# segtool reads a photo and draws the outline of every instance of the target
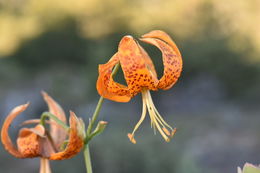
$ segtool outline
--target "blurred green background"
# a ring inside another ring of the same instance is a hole
[[[179,131],[170,143],[165,143],[159,134],[154,137],[148,117],[137,133],[136,138],[138,143],[134,145],[129,142],[126,133],[131,132],[141,113],[141,96],[134,97],[129,103],[117,103],[106,100],[102,108],[99,119],[108,121],[109,125],[103,134],[91,142],[91,150],[94,173],[128,173],[133,172],[148,173],[203,173],[236,172],[236,166],[242,166],[246,161],[258,165],[260,161],[260,33],[260,0],[239,0],[235,1],[217,0],[163,0],[105,0],[0,0],[0,124],[13,107],[30,101],[31,105],[27,111],[15,121],[10,130],[14,140],[20,127],[19,123],[26,119],[38,117],[47,107],[40,95],[41,90],[46,91],[62,105],[67,113],[70,109],[87,121],[92,114],[99,97],[95,88],[98,64],[106,63],[117,50],[118,43],[123,35],[132,35],[136,38],[154,29],[161,29],[169,33],[178,46],[182,54],[184,62],[183,74],[177,84],[170,90],[152,93],[155,104],[168,123],[177,127]],[[8,154],[0,145],[0,172],[10,173],[17,172],[38,172],[39,159],[17,159]],[[70,160],[51,162],[53,172],[85,172],[83,157],[81,153]],[[162,62],[160,52],[154,47],[141,43],[146,49],[155,63],[157,70],[162,73]]]

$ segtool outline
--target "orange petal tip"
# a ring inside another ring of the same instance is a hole
[[[27,109],[27,108],[30,104],[30,102],[25,103],[27,104],[20,105],[14,108],[12,111],[13,112],[21,111],[21,112]]]
[[[44,100],[48,100],[50,96],[47,94],[48,93],[42,90],[41,93],[42,97],[43,95]]]
[[[43,89],[41,92],[42,95],[46,95],[47,94]]]
[[[127,45],[133,41],[134,41],[134,38],[130,35],[126,35],[128,36],[124,36],[121,40],[119,44],[119,48],[121,48]]]
[[[15,118],[19,115],[26,110],[29,105],[29,101],[28,103],[15,107],[9,114],[6,118],[3,124],[1,132],[1,140],[4,146],[4,147],[9,153],[18,158],[24,158],[24,156],[18,151],[17,147],[15,147],[10,137],[9,136],[8,131],[9,127]]]
[[[165,32],[161,30],[153,30],[141,36],[141,38],[158,38],[166,41],[166,42],[170,41],[169,38],[170,40],[170,36]]]
[[[154,37],[158,35],[163,35],[161,34],[166,35],[166,33],[164,31],[160,30],[153,30],[147,33],[142,35],[141,37],[144,38],[150,37]]]

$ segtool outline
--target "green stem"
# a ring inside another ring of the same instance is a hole
[[[66,130],[68,131],[69,129],[69,127],[62,121],[54,115],[49,112],[45,112],[41,115],[40,124],[44,126],[45,126],[45,119],[48,118],[52,119],[58,124]]]
[[[98,102],[98,103],[94,112],[91,119],[90,120],[88,128],[86,133],[87,135],[87,136],[91,134],[91,129],[92,131],[93,126],[95,123],[100,111],[102,104],[104,100],[104,99],[101,95]],[[113,77],[116,74],[120,66],[119,62],[118,64],[116,64],[111,74]]]
[[[92,173],[92,167],[90,153],[89,149],[89,145],[87,143],[84,148],[84,153],[85,161],[87,172],[88,173]]]
[[[88,142],[94,137],[99,134],[103,132],[106,127],[107,123],[108,122],[103,121],[99,121],[98,125],[96,126],[95,130],[92,131],[91,134],[86,137],[84,142],[86,143],[84,144],[88,144]]]
[[[101,95],[100,98],[91,119],[90,119],[88,128],[87,129],[85,142],[86,141],[88,142],[85,145],[84,150],[85,166],[86,164],[87,173],[91,173],[93,172],[92,169],[90,153],[89,148],[89,139],[88,141],[90,134],[91,136],[92,129],[97,119],[104,100],[104,99]],[[113,76],[115,75],[119,68],[120,64],[118,64],[120,63],[116,64],[111,74]]]
[[[91,131],[96,120],[98,116],[101,109],[102,104],[104,100],[105,99],[101,96],[99,100],[94,113],[93,114],[92,118],[90,120],[88,128],[86,133],[88,137],[90,135]]]

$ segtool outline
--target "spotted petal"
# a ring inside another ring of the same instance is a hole
[[[6,118],[2,127],[1,134],[1,140],[3,144],[5,149],[12,155],[18,158],[24,158],[24,157],[18,150],[14,145],[9,136],[9,135],[8,131],[9,127],[14,119],[20,114],[27,109],[27,108],[29,104],[27,103],[28,104],[21,105],[14,108]]]
[[[57,148],[61,147],[60,146],[66,138],[67,136],[67,132],[59,125],[53,120],[50,120],[50,133]],[[43,92],[42,93],[43,97],[46,102],[47,103],[49,108],[49,112],[56,116],[58,118],[66,124],[66,118],[65,114],[63,110],[57,102],[50,97],[47,93]]]
[[[18,158],[29,158],[41,156],[44,157],[48,157],[51,153],[55,152],[54,151],[53,147],[50,142],[45,135],[45,130],[43,126],[41,125],[37,125],[36,127],[32,128],[22,128],[19,132],[18,139],[17,137],[17,142],[18,150],[14,145],[11,140],[8,134],[8,131],[9,127],[14,119],[20,114],[27,109],[27,108],[29,104],[24,104],[26,105],[21,105],[13,109],[11,112],[7,117],[3,125],[1,133],[1,139],[4,146],[7,151],[14,156]]]
[[[131,98],[127,86],[123,85],[118,83],[113,80],[112,71],[114,66],[118,63],[119,63],[119,59],[118,54],[116,54],[105,64],[99,65],[99,76],[97,82],[97,90],[99,94],[105,98],[115,101],[120,102],[128,102]]]
[[[37,156],[44,157],[48,157],[50,154],[55,152],[50,140],[49,140],[45,134],[45,129],[42,125],[38,124],[33,128],[22,128],[19,132],[19,134],[17,140],[17,144],[19,152],[26,158],[39,157]]]
[[[156,73],[154,69],[154,67],[151,60],[148,55],[140,45],[130,36],[126,36],[121,39],[119,46],[118,53],[118,54],[120,62],[124,75],[126,81],[131,94],[133,96],[140,92],[143,88],[146,88],[150,90],[156,90],[156,86],[158,82]]]
[[[161,50],[163,57],[164,73],[160,80],[159,81],[158,88],[166,90],[167,89],[171,88],[177,81],[180,76],[182,69],[182,58],[180,53],[176,45],[168,35],[164,32],[159,30],[154,30],[156,31],[151,31],[151,32],[142,36],[141,40],[157,47]]]
[[[78,126],[81,126],[81,122],[80,121],[73,112],[70,112],[70,121],[69,140],[68,144],[65,149],[66,150],[56,153],[52,154],[48,159],[53,160],[62,160],[70,158],[77,154],[81,150],[84,145],[84,135],[83,135],[81,130],[82,128]]]

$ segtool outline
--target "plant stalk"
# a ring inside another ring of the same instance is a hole
[[[101,95],[100,97],[95,110],[93,114],[91,119],[90,119],[88,127],[86,133],[86,139],[84,140],[88,142],[85,145],[84,150],[85,166],[86,164],[87,173],[92,173],[92,167],[90,153],[89,146],[89,142],[90,141],[86,140],[91,134],[93,127],[96,122],[97,119],[103,103],[104,99]],[[113,76],[115,75],[119,68],[120,64],[118,64],[120,63],[116,64],[111,74]]]
[[[69,127],[62,121],[54,115],[49,112],[45,112],[41,115],[40,124],[44,126],[45,126],[45,119],[48,118],[52,119],[63,128],[68,131],[69,129]]]
[[[84,148],[84,155],[85,161],[87,172],[88,173],[92,173],[92,167],[90,153],[89,149],[89,145],[87,143]]]
[[[40,158],[40,171],[38,172],[43,173],[51,173],[50,165],[49,164],[49,160],[45,158]]]

